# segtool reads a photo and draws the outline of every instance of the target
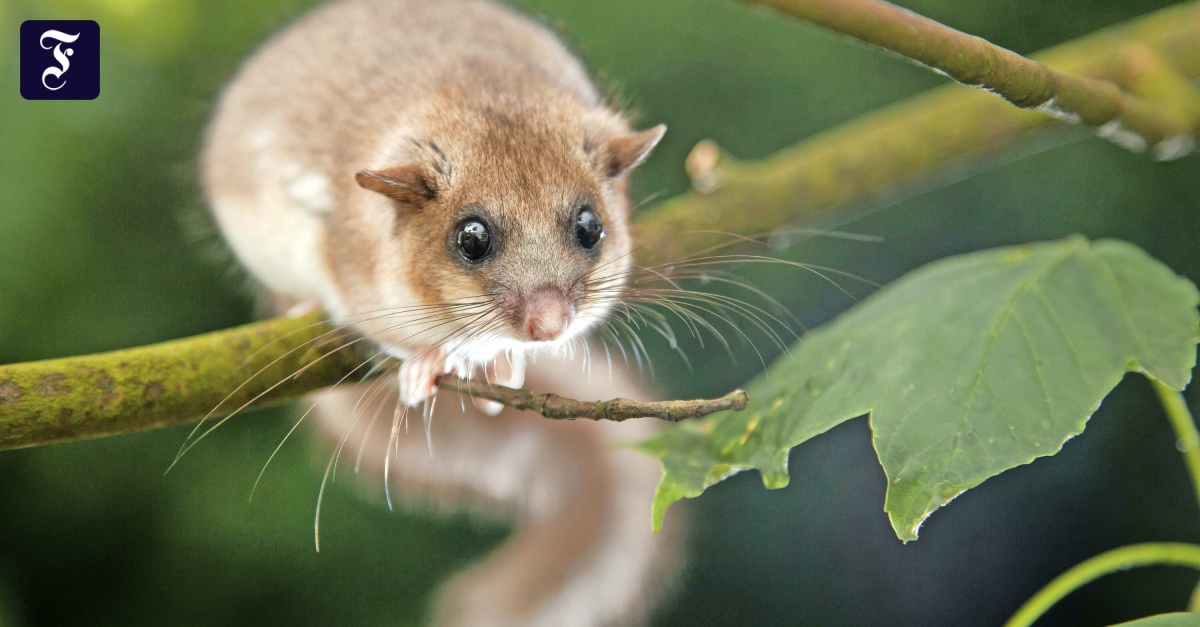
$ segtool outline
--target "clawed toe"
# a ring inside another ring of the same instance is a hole
[[[525,372],[525,362],[522,356],[507,357],[502,354],[493,361],[486,364],[483,369],[483,373],[487,381],[492,384],[515,388],[519,388],[524,384]],[[500,403],[489,399],[473,398],[472,401],[479,410],[488,415],[498,415],[505,407]]]

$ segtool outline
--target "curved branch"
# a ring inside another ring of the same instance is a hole
[[[949,76],[960,83],[993,92],[1019,107],[1038,110],[1069,122],[1082,122],[1099,129],[1101,135],[1131,150],[1139,152],[1151,146],[1160,159],[1181,157],[1192,149],[1199,119],[1182,118],[1165,108],[1121,90],[1110,81],[1070,74],[1056,69],[881,0],[745,0],[772,7],[813,23],[896,53]]]
[[[820,133],[800,143],[761,160],[744,163],[717,152],[710,142],[697,146],[688,167],[697,191],[666,201],[643,213],[635,223],[635,241],[655,244],[639,249],[639,261],[648,265],[673,261],[693,252],[728,241],[728,237],[696,231],[723,231],[738,235],[751,235],[798,223],[818,223],[838,214],[844,207],[873,198],[962,159],[977,155],[1055,120],[1039,111],[1018,108],[981,90],[948,85],[908,99]],[[1180,99],[1173,109],[1200,117],[1193,88],[1185,82],[1200,76],[1200,1],[1190,2],[1165,9],[1033,55],[1047,66],[1076,75],[1117,80],[1130,87],[1145,88],[1147,97]],[[1129,62],[1132,49],[1162,61],[1156,66]],[[1153,68],[1151,77],[1140,74]]]

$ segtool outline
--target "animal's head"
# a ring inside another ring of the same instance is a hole
[[[585,332],[612,308],[630,266],[631,246],[625,177],[656,145],[666,131],[663,125],[632,133],[620,118],[607,111],[527,106],[519,108],[487,108],[464,115],[436,117],[420,136],[399,137],[389,155],[354,175],[360,188],[379,194],[378,200],[364,203],[360,210],[387,211],[389,229],[375,237],[384,258],[403,259],[403,263],[382,271],[373,281],[392,284],[380,293],[407,294],[426,310],[415,310],[408,318],[426,317],[418,338],[408,325],[387,336],[386,341],[415,345],[444,341],[448,347],[488,352],[565,342]],[[381,309],[396,304],[382,301]]]

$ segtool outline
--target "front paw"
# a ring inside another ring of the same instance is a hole
[[[446,354],[443,350],[434,349],[417,353],[405,360],[401,366],[398,377],[400,402],[406,406],[415,408],[421,405],[431,398],[436,392],[439,379],[446,371]]]

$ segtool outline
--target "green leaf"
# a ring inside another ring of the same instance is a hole
[[[1200,627],[1200,613],[1185,613],[1181,612],[1153,616],[1123,623],[1110,627]]]
[[[707,487],[742,469],[758,468],[768,489],[786,486],[788,450],[853,417],[869,413],[874,447],[889,480],[885,508],[899,538],[913,541],[927,516],[965,490],[1003,471],[1058,452],[1065,441],[1082,431],[1087,420],[1126,371],[1139,371],[1180,391],[1189,383],[1200,332],[1196,287],[1133,245],[1112,239],[1091,243],[1076,236],[1062,241],[991,250],[940,260],[908,274],[823,327],[804,335],[791,350],[748,388],[752,405],[744,412],[720,414],[671,427],[637,446],[661,459],[665,470],[652,509],[657,530],[667,507],[681,498],[698,496]]]

